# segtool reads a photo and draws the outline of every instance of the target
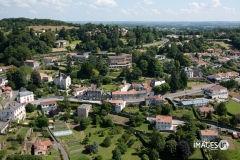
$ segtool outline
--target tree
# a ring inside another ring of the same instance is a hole
[[[29,84],[26,88],[28,90],[33,92],[34,94],[36,92],[37,88],[37,86],[33,84]]]
[[[41,117],[37,117],[37,119],[35,121],[37,127],[39,128],[48,127],[49,126],[49,122],[48,118],[44,116],[39,116]]]
[[[145,122],[145,116],[141,114],[140,114],[136,116],[131,116],[129,120],[130,120],[131,125],[135,127],[138,126],[139,126]]]
[[[215,150],[211,150],[210,154],[213,160],[230,160],[230,158],[228,152],[229,151]]]
[[[125,154],[125,153],[127,150],[127,145],[125,143],[121,142],[117,145],[118,150],[119,149],[121,153],[121,154]]]
[[[166,92],[170,90],[170,87],[168,83],[165,83],[159,86],[154,87],[153,90],[155,95],[161,94],[165,94]]]
[[[30,81],[31,83],[39,87],[41,83],[41,77],[39,73],[39,71],[38,73],[35,69],[31,74]]]
[[[28,84],[27,83],[26,77],[23,71],[19,70],[17,70],[14,76],[14,84],[15,84],[17,89],[21,89],[19,88],[24,87]]]
[[[181,89],[185,89],[187,86],[188,78],[186,72],[183,70],[181,70],[180,75]]]
[[[152,133],[154,134],[152,134],[150,143],[151,147],[155,149],[159,152],[162,152],[164,150],[165,142],[164,137],[160,132],[156,131],[154,132]]]
[[[93,146],[92,152],[95,153],[99,152],[99,146],[97,142],[94,142],[92,146]]]
[[[73,121],[74,119],[74,123],[79,124],[81,120],[81,118],[77,116],[74,116]]]
[[[70,113],[64,113],[62,119],[65,121],[67,121],[70,117],[71,116]]]
[[[174,140],[170,140],[166,142],[166,143],[164,151],[165,149],[165,153],[167,153],[169,155],[174,156],[176,152],[177,142]]]
[[[12,81],[8,81],[7,85],[5,86],[8,86],[12,88],[13,89],[17,88],[16,87],[15,85]]]
[[[142,76],[142,72],[139,68],[135,67],[134,67],[131,73],[131,80],[140,80],[138,79]]]
[[[235,127],[236,127],[238,123],[238,119],[237,119],[236,115],[233,115],[230,120],[230,124]]]
[[[222,116],[226,116],[227,114],[227,110],[226,106],[224,102],[221,102],[217,107],[216,111],[218,115]]]
[[[158,160],[159,158],[159,154],[156,149],[152,149],[149,154],[149,159],[152,160]]]
[[[36,108],[33,104],[29,103],[25,106],[25,108],[27,113],[32,113]]]
[[[179,80],[177,76],[177,74],[175,70],[173,70],[171,76],[170,84],[171,90],[172,92],[176,92],[179,88]]]
[[[54,32],[48,31],[49,32],[45,32],[40,35],[40,40],[44,41],[49,47],[54,47],[54,44],[56,40],[56,36],[55,36]]]
[[[180,141],[177,146],[177,152],[178,156],[184,159],[187,159],[191,154],[191,152],[188,142],[184,141]]]
[[[7,69],[6,76],[8,80],[9,81],[10,81],[14,82],[16,71],[17,73],[18,68],[14,66],[12,66],[8,71]]]
[[[108,127],[113,127],[114,125],[113,121],[111,120],[113,119],[105,119],[104,122],[105,126]]]
[[[107,136],[106,138],[105,136],[105,138],[101,144],[103,147],[109,147],[111,144],[111,138]]]
[[[87,79],[91,77],[92,76],[94,67],[91,63],[87,62],[83,62],[83,65],[82,63],[81,68],[78,73],[78,78],[83,78]]]
[[[112,152],[113,156],[112,157],[113,160],[122,160],[121,155],[121,153],[118,147],[116,147]]]
[[[140,62],[140,66],[139,67],[142,71],[143,75],[146,75],[148,70],[148,62],[145,60],[141,60]]]
[[[106,76],[105,78],[104,76],[103,83],[105,85],[110,84],[112,82],[112,78]]]
[[[82,119],[81,118],[80,125],[83,129],[86,129],[88,125],[89,125],[91,124],[91,120],[87,117],[86,117]]]
[[[88,144],[90,141],[87,135],[83,140],[82,143],[84,145]]]
[[[149,158],[145,153],[141,158],[141,160],[149,160]]]
[[[72,71],[72,59],[68,54],[67,59],[66,73],[67,75],[71,75],[70,74]]]
[[[162,105],[162,110],[161,114],[166,115],[170,115],[170,113],[172,110],[172,106],[168,104],[164,104],[166,105]]]
[[[101,108],[100,106],[101,110],[100,113],[104,116],[105,116],[109,113],[110,113],[112,109],[112,105],[110,103],[103,101],[102,100]]]
[[[95,120],[95,125],[98,125],[102,123],[102,120],[100,116],[98,115],[96,115]]]
[[[97,158],[96,156],[94,160],[103,160],[103,156],[102,155],[98,155]]]
[[[24,141],[24,136],[26,136],[22,134],[18,134],[17,136],[17,140],[21,145]]]
[[[207,119],[213,120],[212,119],[212,111],[210,110],[207,114]]]

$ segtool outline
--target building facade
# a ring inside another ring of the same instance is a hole
[[[119,112],[120,112],[125,108],[126,102],[127,101],[119,100],[108,100],[107,102],[111,103],[113,105],[114,109],[114,111],[118,113]]]
[[[156,118],[156,128],[159,130],[173,130],[172,120],[172,116],[165,116],[157,115]]]
[[[23,89],[19,92],[19,93],[17,97],[17,100],[19,103],[26,104],[32,101],[34,101],[34,96],[33,92],[31,92],[25,89],[25,88]]]
[[[107,59],[109,66],[109,68],[121,68],[128,67],[132,67],[132,54],[121,54],[123,55],[115,56],[108,56],[108,61]]]
[[[87,117],[88,117],[90,110],[91,112],[92,106],[93,105],[87,104],[83,104],[81,105],[77,108],[77,112],[78,116],[82,118]]]
[[[204,141],[212,141],[219,137],[218,131],[216,130],[200,130],[199,135],[201,140]]]
[[[145,97],[145,105],[148,106],[155,106],[159,104],[163,104],[165,101],[163,97],[159,95],[155,96],[151,96]]]
[[[13,102],[6,107],[5,109],[0,112],[0,120],[5,122],[11,119],[13,121],[19,122],[19,120],[24,120],[26,117],[25,105],[22,104],[15,101]]]
[[[33,60],[26,60],[25,63],[27,66],[34,68],[39,67],[40,63],[39,61]]]
[[[228,92],[227,88],[224,87],[219,85],[215,85],[217,86],[214,86],[205,90],[204,93],[207,97],[213,99],[217,98],[222,99],[228,99]]]
[[[186,73],[188,78],[193,78],[194,77],[194,73],[192,69],[188,67],[185,67],[184,70]]]
[[[60,88],[63,89],[68,89],[71,84],[71,80],[70,76],[66,76],[62,74],[61,73],[59,70],[59,74],[54,77],[54,84]]]
[[[41,109],[43,109],[45,113],[45,114],[49,114],[49,111],[54,110],[57,108],[57,104],[56,101],[43,101],[45,102],[40,102]]]

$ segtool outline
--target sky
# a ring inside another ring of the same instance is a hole
[[[33,18],[44,18],[67,21],[142,21],[240,21],[240,0],[0,0],[0,19],[5,18],[16,18],[20,17]]]

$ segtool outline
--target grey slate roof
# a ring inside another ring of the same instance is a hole
[[[13,111],[13,112],[22,106],[22,104],[15,101],[13,102],[6,107],[5,109],[9,109]]]
[[[208,100],[206,99],[196,99],[196,100],[182,101],[181,103],[185,106],[189,105],[193,105],[205,103],[208,103]]]
[[[86,109],[92,106],[89,104],[83,104],[81,105],[77,108],[82,108]]]
[[[34,93],[27,90],[24,88],[19,92],[18,97],[22,97],[33,94]]]

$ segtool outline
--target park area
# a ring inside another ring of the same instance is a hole
[[[192,87],[202,85],[208,84],[204,82],[195,81],[197,82],[188,82],[187,85],[188,87]]]
[[[240,114],[240,103],[236,102],[232,100],[229,100],[227,104],[226,103],[227,110],[229,113],[234,114]]]

